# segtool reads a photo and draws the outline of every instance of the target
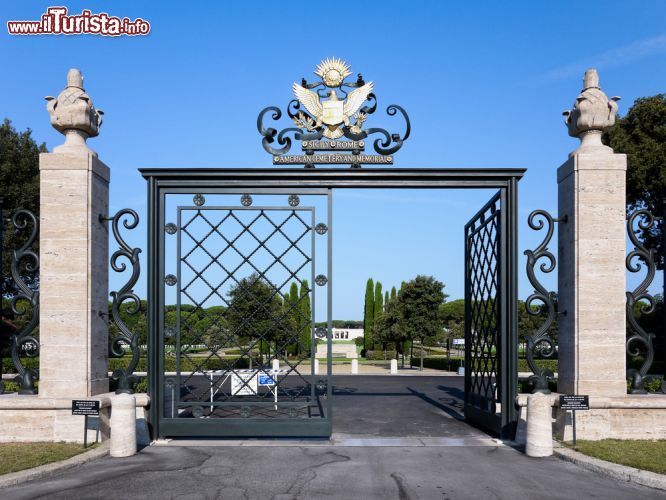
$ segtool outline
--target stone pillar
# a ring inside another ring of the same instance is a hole
[[[108,323],[108,233],[106,224],[100,222],[99,217],[108,215],[109,169],[86,144],[87,137],[97,135],[101,121],[101,112],[95,109],[82,86],[83,80],[79,70],[69,70],[68,85],[57,98],[47,97],[52,125],[66,136],[65,144],[40,155],[40,341],[41,345],[39,396],[47,398],[71,398],[91,396],[108,391]]]
[[[581,145],[558,170],[558,217],[567,221],[558,224],[558,249],[559,259],[558,284],[559,310],[566,313],[559,316],[559,392],[600,396],[626,396],[625,367],[625,322],[626,282],[625,259],[626,155],[612,153],[612,149],[601,143],[602,132],[614,124],[618,97],[609,100],[600,88],[596,70],[588,70],[585,75],[584,88],[572,110],[565,113],[570,135],[581,138]]]
[[[390,362],[390,374],[397,374],[398,372],[398,363],[396,359],[391,359]]]
[[[525,450],[528,457],[544,457],[551,456],[553,452],[552,433],[552,412],[551,397],[540,393],[532,394],[527,397],[527,415],[526,446]]]
[[[110,456],[119,458],[133,456],[137,451],[136,412],[136,399],[134,395],[124,394],[120,394],[112,397],[111,420]]]
[[[351,374],[358,374],[358,360],[356,359],[352,359],[351,364]]]

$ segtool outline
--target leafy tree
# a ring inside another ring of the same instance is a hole
[[[443,323],[440,313],[440,306],[449,296],[443,292],[444,284],[431,276],[418,275],[416,278],[405,284],[398,294],[398,301],[401,305],[404,324],[405,336],[410,339],[419,339],[422,347],[425,337],[435,337],[442,334]],[[421,370],[423,367],[423,351],[421,347]]]
[[[5,119],[0,128],[0,194],[4,199],[4,209],[6,217],[12,215],[21,207],[30,210],[37,215],[39,210],[39,154],[47,151],[45,144],[38,145],[32,137],[30,128],[23,132],[18,132],[11,124],[10,120]],[[24,242],[29,233],[23,231],[17,234],[12,230],[4,230],[4,251],[2,257],[2,277],[1,286],[2,296],[14,295],[16,291],[9,277],[10,261],[10,249],[16,249]],[[20,270],[30,286],[38,286],[38,274],[26,271],[24,263]]]
[[[372,278],[367,279],[366,287],[364,309],[364,319],[363,323],[364,333],[364,349],[367,350],[372,348],[372,336],[374,321],[374,284]]]
[[[625,153],[628,157],[627,182],[627,197],[628,211],[647,207],[656,216],[662,216],[666,197],[666,94],[659,94],[654,96],[637,99],[624,117],[619,118],[616,123],[604,136],[604,142],[613,148],[616,153]],[[652,230],[641,230],[640,239],[651,248],[658,248],[658,267],[664,268],[664,252],[661,238],[665,221],[654,223]]]
[[[274,286],[258,276],[258,274],[254,273],[240,281],[228,291],[229,301],[229,307],[226,314],[230,332],[238,337],[240,342],[246,342],[255,343],[260,339],[266,340],[269,344],[272,340],[276,346],[285,336],[282,319],[284,314],[282,301]]]

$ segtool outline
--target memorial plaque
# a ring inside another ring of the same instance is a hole
[[[365,141],[339,140],[333,140],[329,141],[317,140],[309,140],[307,141],[302,141],[302,148],[305,152],[307,150],[318,151],[352,151],[357,150],[362,152],[365,148]]]
[[[72,415],[94,416],[98,416],[100,411],[100,401],[96,400],[72,400]]]
[[[560,395],[560,409],[565,410],[589,410],[589,395]]]
[[[321,164],[350,164],[354,165],[367,164],[372,164],[393,165],[393,157],[388,155],[373,155],[361,154],[357,155],[351,154],[313,154],[311,155],[291,155],[273,156],[273,165],[298,165]]]

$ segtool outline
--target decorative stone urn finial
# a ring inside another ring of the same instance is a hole
[[[599,86],[599,77],[596,69],[588,69],[584,76],[584,88],[576,99],[573,109],[563,113],[570,137],[578,137],[581,141],[581,145],[569,155],[572,156],[582,153],[599,153],[606,154],[613,153],[613,149],[602,144],[601,137],[604,131],[608,130],[614,124],[618,108],[617,102],[621,97],[614,96],[609,99]]]
[[[76,152],[86,151],[96,156],[98,155],[86,145],[87,137],[94,137],[98,135],[102,122],[103,111],[96,109],[93,105],[92,101],[83,88],[83,77],[79,69],[71,68],[67,75],[67,87],[55,98],[51,96],[45,97],[52,126],[61,133],[65,135],[65,143],[57,147],[52,151],[59,153]]]

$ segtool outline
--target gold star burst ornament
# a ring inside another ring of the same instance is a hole
[[[315,129],[325,125],[323,136],[330,139],[337,139],[343,135],[341,125],[350,126],[350,119],[361,107],[373,90],[373,83],[369,82],[350,92],[345,100],[340,100],[335,89],[341,86],[345,78],[351,74],[351,69],[349,65],[340,59],[333,58],[324,60],[317,66],[315,74],[322,78],[323,83],[331,89],[328,93],[329,99],[322,101],[317,93],[310,90],[303,84],[293,83],[293,91],[298,100],[316,120]],[[358,116],[356,126],[360,127]]]

